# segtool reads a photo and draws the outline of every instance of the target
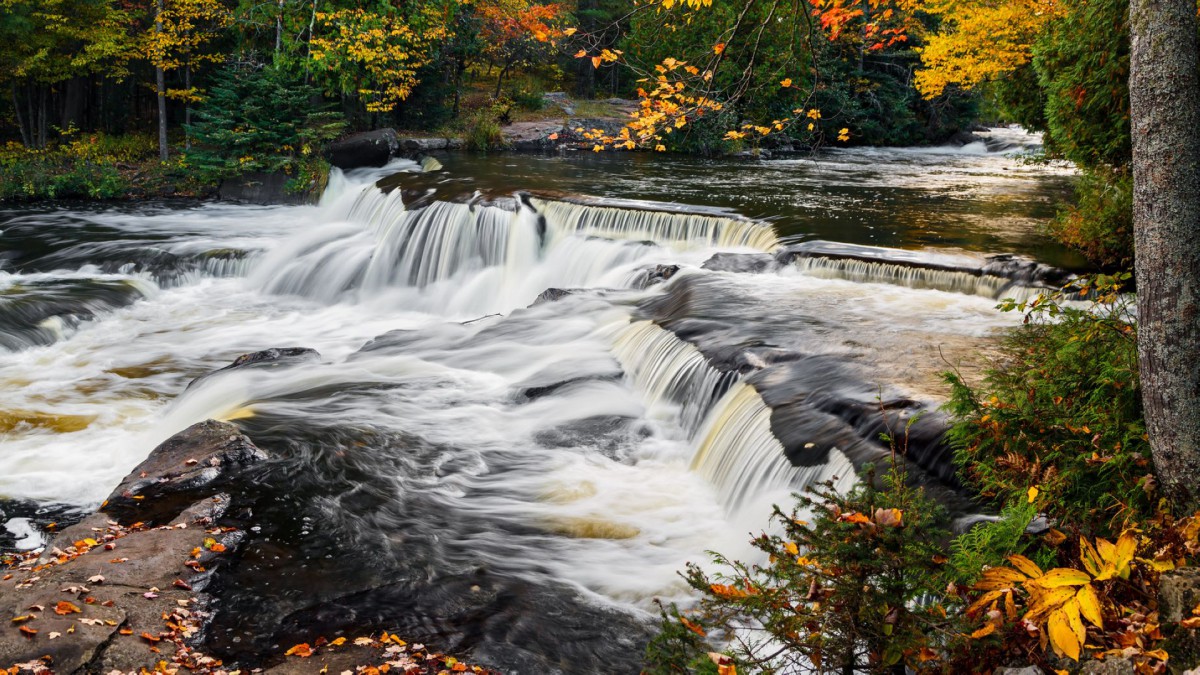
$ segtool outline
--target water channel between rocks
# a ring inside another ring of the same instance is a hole
[[[212,418],[232,421],[274,458],[257,469],[232,520],[253,528],[236,564],[211,589],[220,607],[205,640],[214,653],[250,664],[276,651],[287,635],[379,627],[426,638],[513,672],[635,672],[657,598],[682,599],[686,590],[675,572],[711,550],[749,556],[748,533],[764,528],[771,505],[816,479],[852,485],[857,467],[882,456],[883,407],[893,422],[927,410],[929,419],[913,458],[925,483],[966,514],[935,427],[945,360],[975,369],[992,333],[1019,320],[994,310],[998,298],[1037,292],[1081,262],[1045,239],[1039,228],[1070,191],[1071,172],[1018,159],[1037,139],[1014,130],[996,130],[989,147],[835,151],[804,159],[734,162],[623,155],[598,157],[453,156],[442,173],[420,174],[412,162],[336,176],[318,207],[255,207],[224,204],[35,208],[0,214],[0,548],[36,546],[38,524],[95,506],[157,444],[193,423]],[[245,353],[275,347],[309,347],[321,356],[285,367],[228,370],[189,384]]]

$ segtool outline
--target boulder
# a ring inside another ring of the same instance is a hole
[[[190,382],[187,387],[189,389],[195,386],[219,373],[237,369],[250,368],[280,368],[320,359],[320,353],[313,349],[300,347],[288,347],[286,348],[274,348],[240,355],[229,365],[201,376]]]
[[[306,204],[315,203],[320,195],[320,188],[315,182],[297,191],[292,186],[293,176],[280,172],[271,173],[261,172],[251,172],[232,178],[223,180],[218,189],[218,198],[223,200],[265,205],[292,204]]]
[[[401,142],[395,130],[388,128],[354,134],[329,145],[326,150],[326,156],[330,164],[343,170],[364,167],[382,167],[393,157],[397,155],[401,147]]]
[[[542,292],[534,301],[530,306],[531,307],[549,302],[553,302],[563,298],[574,294],[574,291],[570,290],[555,288],[551,288]]]
[[[436,151],[442,151],[452,149],[452,145],[450,139],[439,137],[428,137],[426,138],[403,138],[398,140],[398,154],[407,157],[417,157],[423,154]]]
[[[226,422],[208,420],[194,425],[172,437],[160,445],[119,484],[102,507],[102,512],[120,519],[160,523],[172,519],[198,499],[215,494],[229,474],[266,459],[267,455],[258,448],[233,425]]]

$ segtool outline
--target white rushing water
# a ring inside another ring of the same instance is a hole
[[[174,257],[237,250],[164,283],[129,265],[108,273],[87,262],[37,272],[4,272],[0,282],[12,289],[45,278],[111,278],[136,284],[141,298],[59,331],[50,343],[0,351],[0,497],[91,507],[157,444],[196,421],[261,416],[416,436],[440,449],[434,473],[394,475],[398,489],[419,489],[435,502],[477,516],[481,523],[518,524],[537,533],[515,539],[485,525],[458,534],[494,567],[523,575],[546,574],[604,599],[643,608],[654,595],[676,596],[683,589],[675,572],[711,549],[744,556],[748,532],[762,529],[771,504],[786,500],[789,490],[837,475],[844,487],[854,479],[850,464],[837,452],[824,467],[792,468],[770,430],[770,411],[753,388],[713,369],[697,349],[657,326],[634,318],[633,303],[663,290],[631,288],[645,267],[673,262],[694,269],[715,251],[765,251],[775,246],[769,226],[731,218],[621,210],[538,200],[507,210],[498,206],[437,203],[422,209],[406,209],[399,191],[384,194],[369,184],[383,172],[362,172],[335,180],[320,206],[260,207],[217,205],[139,213],[71,213],[70,218],[110,229],[113,237],[145,240]],[[775,292],[779,303],[826,303],[853,318],[848,302],[890,304],[889,322],[929,309],[949,333],[982,334],[1009,319],[974,321],[989,311],[981,297],[789,275],[747,277],[736,282]],[[247,352],[290,345],[315,348],[321,360],[284,369],[228,371],[185,390],[189,382]],[[594,289],[528,307],[547,288]],[[390,331],[392,336],[361,352],[363,344]]]

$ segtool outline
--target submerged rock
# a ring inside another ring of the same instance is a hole
[[[232,370],[248,368],[272,368],[286,367],[302,363],[315,361],[320,358],[320,353],[313,349],[300,347],[288,347],[284,348],[274,348],[240,355],[229,365],[201,376],[189,383],[188,389],[218,374]]]

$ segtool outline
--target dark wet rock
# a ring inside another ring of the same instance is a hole
[[[772,255],[764,253],[731,253],[724,252],[715,254],[701,265],[702,269],[714,271],[720,271],[742,273],[762,273],[775,267],[776,263]]]
[[[506,673],[538,675],[556,673],[639,673],[643,651],[654,629],[645,620],[572,597],[562,589],[499,577],[481,571],[471,574],[436,577],[432,583],[395,582],[337,598],[285,617],[279,633],[310,640],[321,635],[356,635],[388,630],[412,640],[437,640],[439,650],[470,654],[471,660],[495,667]],[[438,606],[437,617],[428,617],[426,607]]]
[[[144,297],[142,290],[135,284],[124,280],[82,279],[52,279],[18,284],[6,289],[0,297],[0,348],[16,351],[33,346],[52,344],[66,332],[102,313],[133,304]]]
[[[29,550],[44,542],[46,529],[52,524],[58,528],[65,528],[77,522],[87,515],[77,507],[57,504],[41,504],[27,500],[0,497],[0,553],[18,550]]]
[[[320,353],[313,349],[292,347],[294,348],[275,348],[244,354],[236,358],[230,365],[220,370],[227,370],[251,366],[260,367],[274,367],[316,360],[320,358]]]
[[[576,293],[574,290],[554,288],[550,288],[542,292],[534,301],[530,306],[531,307],[550,302],[556,301]]]
[[[637,276],[631,283],[631,287],[640,289],[644,289],[671,279],[677,274],[680,268],[678,265],[669,265],[659,264],[639,270]]]
[[[976,135],[969,131],[961,130],[951,136],[946,141],[952,145],[960,147],[974,143],[985,142],[985,138]]]
[[[326,149],[326,157],[331,165],[345,170],[362,167],[380,167],[385,165],[392,157],[396,156],[401,148],[401,142],[394,129],[379,129],[372,131],[357,133],[330,144]]]
[[[218,189],[218,197],[223,200],[265,205],[288,204],[314,204],[320,196],[319,185],[313,183],[297,189],[293,182],[294,176],[280,172],[270,173],[260,172],[252,172],[222,181]]]
[[[102,511],[123,520],[135,520],[158,523],[174,518],[197,499],[217,493],[229,479],[251,465],[262,461],[268,457],[232,424],[209,420],[194,425],[172,437],[159,446],[121,482],[102,507]]]
[[[289,347],[285,348],[274,348],[240,355],[229,365],[201,376],[190,382],[187,388],[191,388],[218,374],[232,370],[248,368],[265,369],[271,369],[294,366],[303,363],[313,362],[320,359],[320,354],[315,349],[298,347]]]

